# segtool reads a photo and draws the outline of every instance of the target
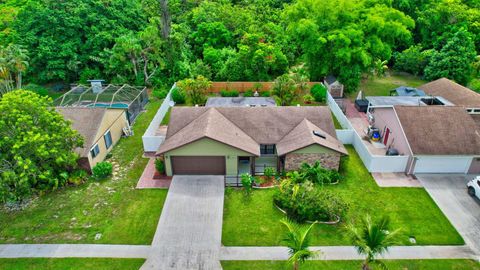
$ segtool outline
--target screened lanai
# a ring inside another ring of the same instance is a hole
[[[115,85],[111,84],[103,86],[102,84],[89,86],[81,85],[76,85],[69,91],[54,101],[54,106],[65,107],[94,107],[117,108],[123,108],[127,110],[127,113],[130,123],[134,122],[136,118],[144,108],[145,105],[148,101],[148,95],[145,87],[131,86],[126,84],[124,85]]]

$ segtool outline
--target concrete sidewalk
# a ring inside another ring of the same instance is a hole
[[[0,245],[0,258],[31,258],[35,257],[56,258],[76,257],[81,258],[147,258],[153,248],[151,246],[137,245],[114,245],[80,244],[6,244],[4,245]]]
[[[479,257],[467,246],[397,246],[389,249],[389,252],[383,256],[383,259],[470,259],[479,260]],[[288,260],[289,256],[287,247],[222,247],[220,259],[223,260]],[[359,255],[353,246],[322,246],[320,247],[311,247],[312,250],[321,251],[316,260],[360,260],[365,258]]]

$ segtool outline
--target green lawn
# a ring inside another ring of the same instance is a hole
[[[17,270],[36,270],[40,269],[45,270],[76,270],[80,269],[85,270],[99,270],[97,269],[106,270],[138,270],[144,262],[144,259],[121,259],[87,258],[57,258],[53,259],[41,258],[22,258],[20,259],[0,259],[0,269]]]
[[[365,96],[390,96],[390,91],[400,86],[406,86],[417,87],[426,83],[426,81],[422,80],[415,76],[401,73],[393,73],[387,77],[379,78],[371,78],[363,80],[362,81],[359,87],[360,90],[362,90]],[[346,94],[351,99],[355,99],[358,93],[358,92]]]
[[[390,270],[467,270],[480,270],[480,263],[470,260],[384,260],[385,263]],[[266,269],[271,270],[280,270],[291,269],[293,268],[283,261],[222,261],[222,266],[224,270],[241,270],[245,269],[252,270],[262,270]],[[335,270],[361,270],[361,261],[309,261],[300,268],[303,270],[318,270],[322,269]]]
[[[142,158],[143,150],[141,137],[161,103],[157,101],[147,105],[148,111],[139,116],[134,126],[134,136],[121,139],[112,152],[111,162],[119,165],[116,172],[114,168],[114,176],[101,182],[92,181],[77,187],[67,187],[35,199],[24,210],[15,212],[7,212],[1,208],[0,213],[0,243],[98,243],[121,244],[150,244],[154,234],[156,227],[167,192],[166,190],[139,190],[133,189],[149,159]],[[101,240],[94,240],[96,233],[102,233]]]
[[[464,244],[463,240],[423,188],[379,188],[364,166],[353,147],[347,146],[350,155],[342,160],[341,172],[345,176],[345,180],[338,185],[324,187],[335,192],[349,203],[349,209],[346,220],[350,222],[355,222],[368,213],[375,217],[387,214],[391,217],[393,228],[402,228],[402,234],[399,245],[409,245],[408,236],[414,236],[419,245],[429,245]],[[237,189],[228,189],[226,193],[224,211],[223,236],[222,241],[225,246],[267,246],[280,245],[284,230],[279,221],[284,215],[272,205],[272,197],[275,190],[254,190],[250,198],[245,198],[242,191]],[[337,225],[317,225],[312,232],[312,245],[351,245],[350,241],[345,235],[344,223]]]

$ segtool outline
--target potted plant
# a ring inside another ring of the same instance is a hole
[[[160,159],[156,159],[155,162],[155,169],[154,177],[152,178],[156,179],[160,178],[165,175],[165,166],[164,161]]]

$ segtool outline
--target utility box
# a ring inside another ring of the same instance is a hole
[[[96,94],[102,92],[103,89],[102,84],[106,80],[88,80],[88,82],[90,82],[92,90],[92,92]]]

